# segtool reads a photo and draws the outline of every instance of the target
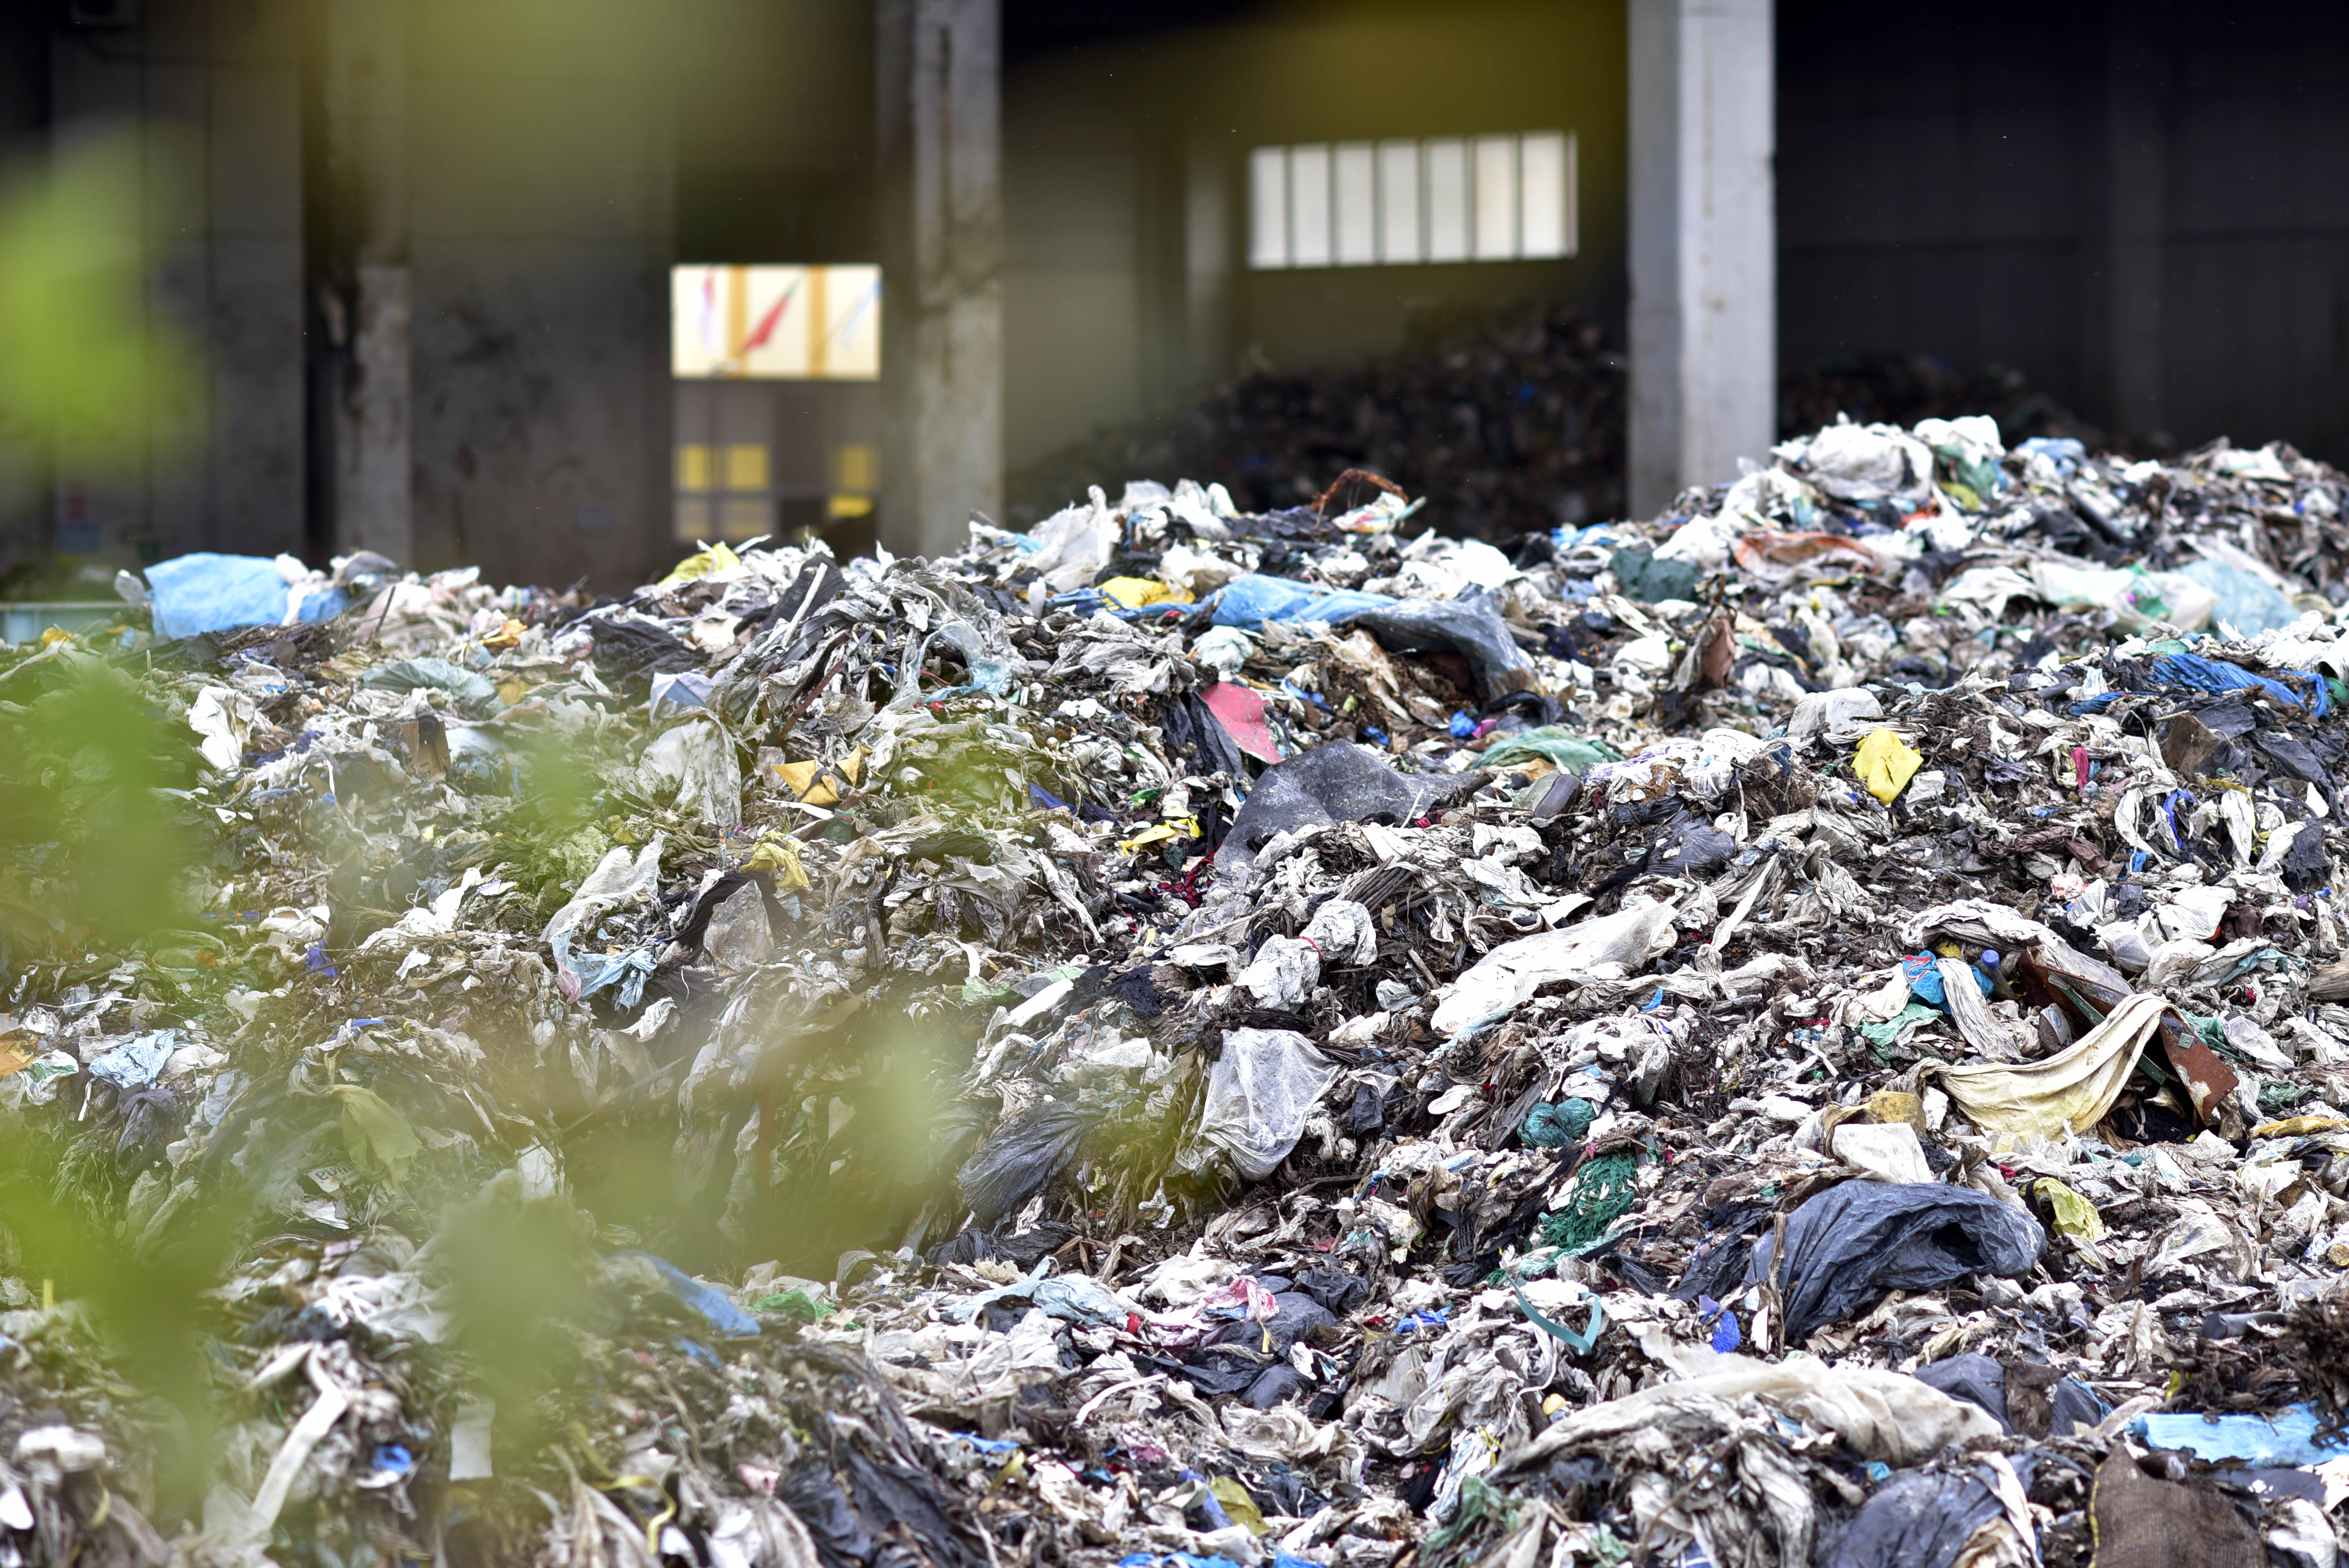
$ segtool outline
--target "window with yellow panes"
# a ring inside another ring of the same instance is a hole
[[[764,442],[687,442],[677,446],[675,538],[680,542],[738,542],[774,532],[776,503],[772,486],[770,449]]]

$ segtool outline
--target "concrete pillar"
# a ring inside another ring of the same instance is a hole
[[[325,323],[333,350],[326,435],[331,449],[332,540],[336,552],[374,551],[407,566],[415,561],[412,478],[411,289],[408,154],[408,7],[404,0],[326,0],[324,67],[325,172],[328,186],[327,255],[321,272]]]
[[[878,138],[882,260],[883,542],[900,553],[937,554],[960,547],[974,512],[1002,517],[1004,426],[999,26],[999,0],[879,0],[876,10]]]
[[[1630,508],[1635,516],[1655,515],[1688,485],[1732,480],[1740,457],[1764,461],[1775,437],[1776,342],[1773,0],[1630,0]]]
[[[2114,438],[2125,440],[2159,436],[2165,429],[2161,342],[2169,68],[2165,39],[2165,7],[2140,0],[2109,0],[2106,7],[2106,164],[2103,332],[2108,347],[2103,391]]]

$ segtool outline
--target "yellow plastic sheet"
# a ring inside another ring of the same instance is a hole
[[[2255,1139],[2305,1136],[2349,1129],[2349,1121],[2337,1118],[2312,1115],[2304,1115],[2283,1119],[2264,1123],[2253,1129],[2251,1136]],[[0,1060],[0,1071],[5,1071],[5,1060]]]
[[[1199,824],[1194,816],[1167,820],[1143,830],[1120,844],[1121,850],[1130,853],[1145,847],[1178,839],[1197,839],[1202,836]]]
[[[2107,1233],[2106,1224],[2093,1203],[2061,1181],[2052,1178],[2042,1178],[2033,1185],[2037,1195],[2047,1201],[2052,1208],[2055,1230],[2060,1233],[2085,1242],[2093,1243],[2103,1239]]]
[[[840,799],[838,789],[827,773],[836,773],[852,786],[860,784],[864,753],[861,748],[842,759],[838,764],[829,766],[814,760],[779,763],[769,769],[772,779],[790,789],[802,803],[817,806],[834,805]]]
[[[774,876],[776,888],[780,891],[809,888],[812,884],[801,861],[798,842],[785,835],[769,834],[761,839],[740,868],[752,872],[763,872]]]
[[[2036,1062],[2016,1065],[1982,1064],[1939,1068],[1934,1070],[1942,1088],[1976,1125],[1998,1136],[2052,1138],[2093,1128],[2109,1110],[2169,1004],[2158,995],[2134,994],[2120,1001],[2102,1022],[2064,1051]]]
[[[1922,765],[1922,754],[1907,745],[1890,727],[1880,726],[1869,733],[1857,749],[1854,758],[1855,772],[1870,793],[1889,806]]]
[[[1178,593],[1161,581],[1120,575],[1099,584],[1100,591],[1124,608],[1136,609],[1157,603],[1187,603],[1193,602],[1187,594]]]
[[[740,560],[728,545],[720,543],[699,551],[679,562],[657,585],[665,588],[673,587],[740,566]]]
[[[1208,1489],[1232,1521],[1247,1529],[1253,1535],[1260,1537],[1268,1533],[1270,1528],[1253,1498],[1237,1479],[1219,1475],[1209,1481]]]

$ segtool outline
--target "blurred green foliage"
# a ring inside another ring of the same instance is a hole
[[[108,464],[165,456],[185,447],[192,432],[201,381],[191,341],[158,305],[150,290],[158,257],[150,236],[172,232],[171,209],[200,186],[201,168],[184,141],[163,131],[123,129],[95,134],[0,177],[0,421],[33,432],[54,432],[78,461],[102,472]]]
[[[201,851],[186,816],[193,802],[164,791],[193,785],[197,758],[185,728],[155,711],[124,673],[87,654],[63,646],[0,677],[0,972],[13,972],[47,955],[72,964],[91,953],[116,953],[187,918],[186,870]]]

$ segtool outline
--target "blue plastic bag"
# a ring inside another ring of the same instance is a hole
[[[1935,1007],[1946,1008],[1946,990],[1938,968],[1936,955],[1928,953],[1911,955],[1902,960],[1902,971],[1912,994],[1921,1001]]]
[[[1504,620],[1489,600],[1472,592],[1452,600],[1401,599],[1357,591],[1321,588],[1283,578],[1252,574],[1233,579],[1207,600],[1212,624],[1253,631],[1268,622],[1358,624],[1389,651],[1408,653],[1448,649],[1461,654],[1472,667],[1487,698],[1497,698],[1530,683],[1531,663],[1517,647]]]
[[[2330,711],[2330,694],[2322,677],[2307,676],[2314,692],[2310,699],[2272,677],[2254,674],[2230,663],[2192,654],[2168,654],[2153,658],[2148,666],[2152,676],[2161,684],[2181,686],[2216,695],[2236,690],[2261,689],[2277,700],[2295,707],[2312,708],[2315,717],[2323,717]],[[2297,676],[2307,672],[2289,671]]]
[[[2223,622],[2244,638],[2292,624],[2302,614],[2281,592],[2251,573],[2216,560],[2198,560],[2178,568],[2178,573],[2211,591],[2218,598],[2210,618],[2214,625]]]
[[[196,552],[146,568],[155,636],[165,641],[243,627],[277,624],[286,621],[289,588],[275,562],[271,558]],[[348,599],[341,591],[312,593],[300,606],[300,622],[329,619],[347,606]]]
[[[1398,602],[1389,596],[1357,591],[1322,588],[1284,578],[1253,574],[1236,578],[1212,594],[1212,624],[1253,631],[1268,622],[1293,623],[1313,620],[1337,625],[1365,612],[1388,608]]]
[[[2133,1423],[2133,1431],[2152,1449],[2186,1449],[2207,1460],[2235,1460],[2259,1465],[2281,1467],[2313,1466],[2349,1457],[2349,1445],[2318,1439],[2316,1414],[2311,1406],[2288,1407],[2272,1417],[2257,1414],[2147,1414]]]
[[[759,1322],[718,1288],[688,1275],[667,1259],[641,1251],[620,1254],[641,1257],[650,1264],[674,1295],[709,1324],[719,1334],[731,1337],[757,1336],[761,1331]]]

